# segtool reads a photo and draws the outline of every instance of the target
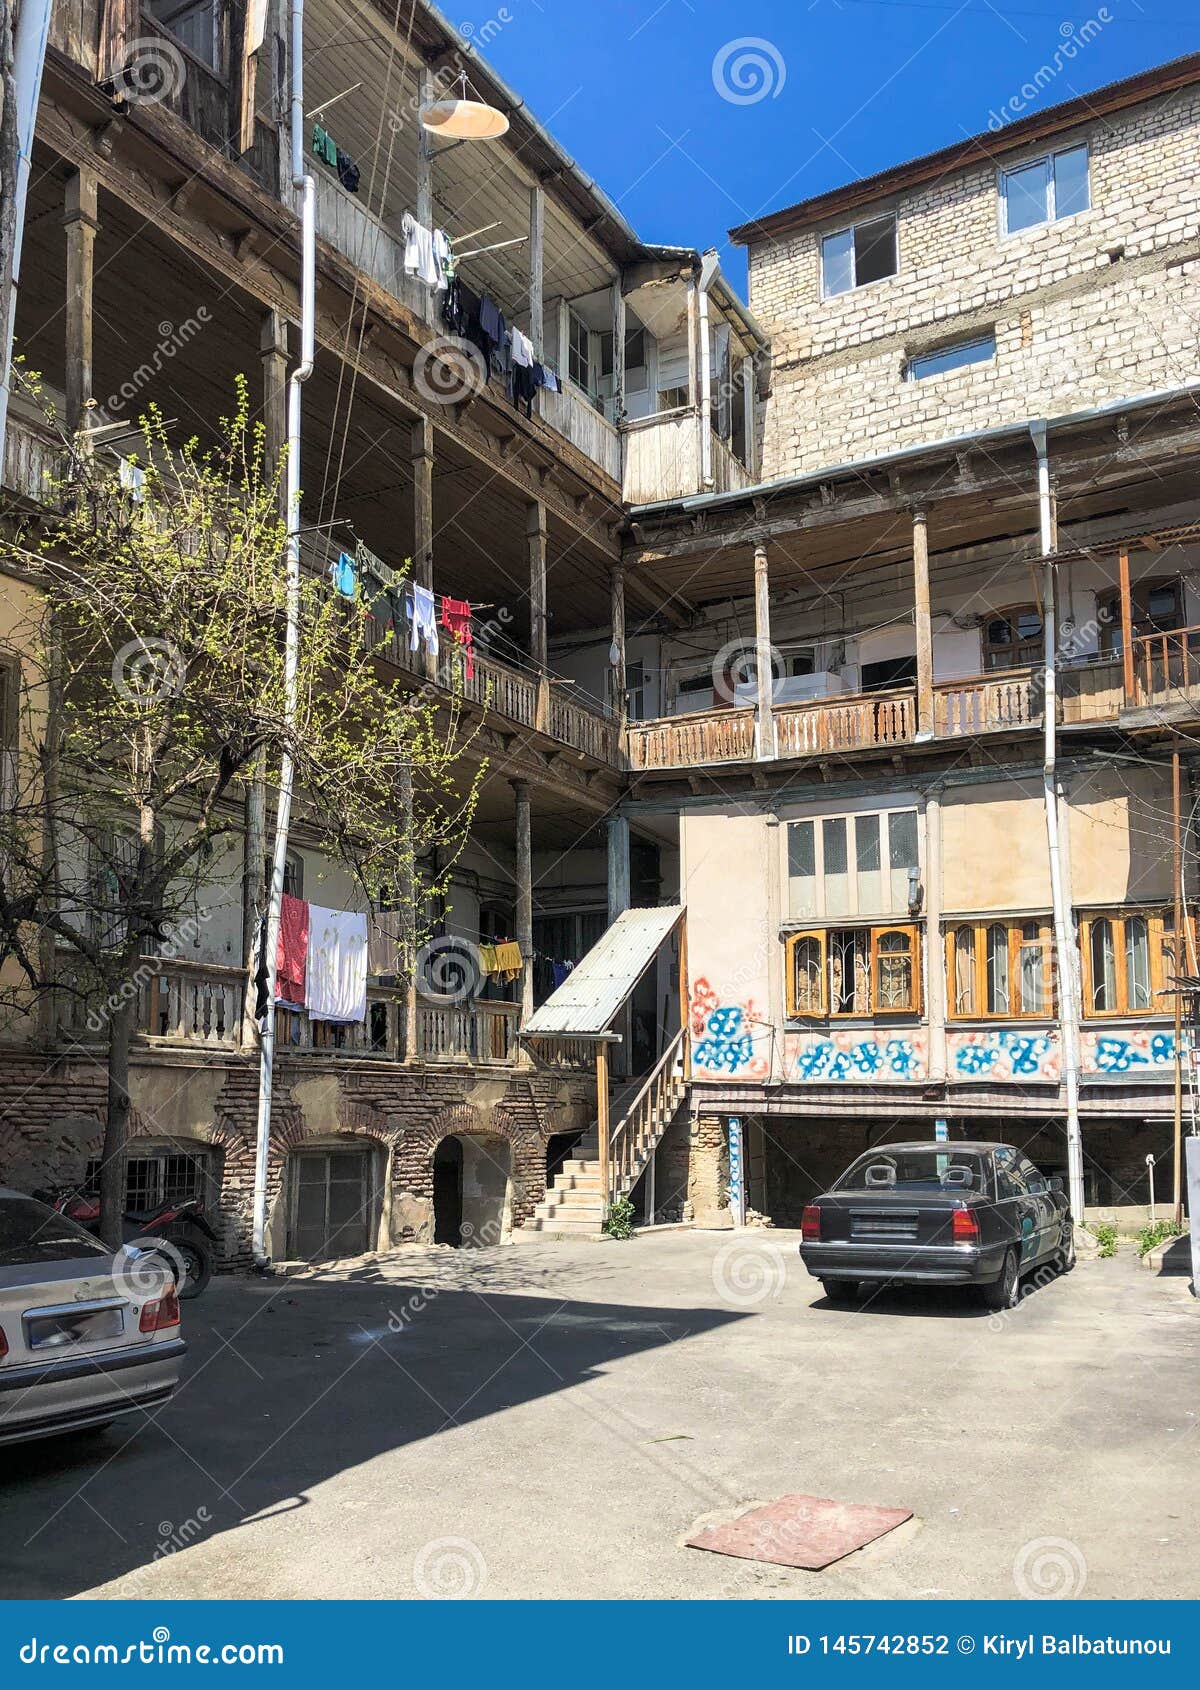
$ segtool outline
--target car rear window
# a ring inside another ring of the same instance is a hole
[[[0,1266],[13,1266],[109,1255],[108,1251],[75,1223],[32,1198],[0,1196]]]
[[[986,1195],[988,1190],[986,1158],[977,1153],[959,1151],[949,1146],[945,1149],[923,1148],[902,1151],[881,1148],[865,1155],[852,1165],[836,1184],[834,1190],[892,1189],[910,1192],[953,1190]]]

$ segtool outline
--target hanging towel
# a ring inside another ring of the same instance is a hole
[[[486,976],[497,972],[496,953],[496,947],[488,944],[481,944],[478,948],[480,967]]]
[[[518,328],[514,326],[511,331],[511,347],[513,364],[523,368],[532,368],[535,362],[533,344],[526,335]]]
[[[523,970],[523,959],[519,944],[515,942],[506,942],[495,946],[496,972],[500,973],[507,982],[516,978]]]
[[[438,289],[445,286],[444,274],[435,255],[435,234],[406,212],[401,219],[401,228],[405,243],[403,265],[406,273],[416,276],[432,288]]]
[[[358,166],[339,146],[336,150],[336,168],[339,179],[348,192],[357,194],[360,182],[360,172]]]
[[[555,371],[548,365],[542,364],[538,366],[541,372],[541,383],[548,391],[557,392],[561,391],[560,384]]]
[[[310,916],[306,987],[309,1018],[341,1023],[364,1022],[367,1014],[366,982],[367,978],[367,917],[365,913],[337,911],[311,905]]]
[[[335,589],[341,596],[352,599],[356,596],[357,576],[355,559],[343,551],[329,567],[329,573]]]
[[[315,124],[312,135],[312,152],[336,170],[338,166],[338,150],[332,138],[320,124]]]
[[[414,583],[406,599],[406,604],[410,625],[410,651],[414,653],[418,650],[422,636],[433,657],[438,655],[439,646],[433,593],[430,589]]]
[[[276,961],[276,1002],[287,1007],[301,1008],[305,1007],[306,967],[310,930],[310,908],[307,902],[284,893],[282,899]]]
[[[441,623],[465,652],[465,672],[467,680],[473,680],[474,674],[472,624],[472,609],[470,603],[443,596],[441,603]]]
[[[440,291],[446,290],[453,273],[453,255],[449,238],[444,230],[438,229],[433,231],[432,244],[432,254],[437,273],[437,280],[434,286]]]

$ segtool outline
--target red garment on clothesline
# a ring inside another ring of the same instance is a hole
[[[463,648],[466,660],[465,667],[466,679],[474,679],[472,625],[472,608],[469,602],[443,596],[441,602],[441,623]]]
[[[309,903],[285,893],[282,898],[276,968],[276,997],[278,1001],[303,1006],[306,1001],[306,961],[309,938],[310,918]]]

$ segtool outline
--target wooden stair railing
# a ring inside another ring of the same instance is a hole
[[[648,1160],[677,1111],[687,1089],[684,1058],[688,1029],[681,1028],[610,1133],[608,1149],[608,1203],[630,1192],[644,1170]]]

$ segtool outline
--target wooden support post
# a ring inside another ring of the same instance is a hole
[[[533,974],[532,853],[530,788],[527,781],[515,780],[511,783],[516,803],[515,871],[516,885],[516,939],[522,955],[520,1010],[520,1026],[524,1027],[532,1015],[534,1008]]]
[[[1124,705],[1129,706],[1135,702],[1135,673],[1132,628],[1132,611],[1128,547],[1123,547],[1119,554],[1119,592],[1121,627],[1121,645],[1123,669],[1123,685]]]
[[[415,217],[417,222],[432,230],[434,219],[433,168],[433,148],[431,139],[418,120],[415,126],[418,143],[416,165],[416,202]],[[418,75],[418,95],[420,107],[433,103],[435,96],[435,85],[432,71],[424,66]]]
[[[66,182],[63,223],[66,229],[66,308],[65,423],[72,435],[90,429],[89,403],[93,394],[93,293],[95,236],[97,231],[97,177],[87,170],[73,171]]]
[[[755,454],[756,440],[755,417],[755,380],[753,359],[745,356],[742,360],[741,371],[743,394],[743,462],[752,483],[756,476]]]
[[[266,438],[265,447],[268,472],[274,473],[282,463],[287,435],[287,367],[288,345],[286,318],[277,310],[268,310],[262,314],[260,330],[260,356],[262,375],[263,418]],[[286,515],[286,477],[281,477],[280,504],[281,512]]]
[[[414,526],[412,561],[414,581],[432,592],[433,584],[433,473],[434,467],[433,428],[430,419],[422,416],[413,421],[411,437],[411,462],[413,482]],[[436,660],[426,645],[422,644],[426,675],[432,679],[436,678]]]
[[[419,886],[415,855],[414,797],[411,768],[404,764],[399,774],[399,793],[403,823],[403,844],[397,885],[400,919],[400,964],[403,993],[401,1009],[400,1054],[404,1061],[413,1061],[418,1057],[417,1038],[418,983],[417,978],[417,909]]]
[[[1182,819],[1180,755],[1177,746],[1172,755],[1173,799],[1173,878],[1174,906],[1173,993],[1174,1015],[1174,1109],[1173,1132],[1173,1214],[1176,1225],[1182,1225],[1183,1139],[1182,1127],[1183,1109],[1183,1072],[1182,1027],[1183,994],[1179,979],[1187,972],[1184,932],[1183,860],[1181,826]]]
[[[773,651],[771,642],[768,555],[765,543],[758,543],[754,552],[754,585],[757,697],[756,754],[759,760],[769,760],[776,756],[775,727],[773,708]]]
[[[611,285],[613,350],[612,355],[612,377],[613,385],[611,421],[617,426],[623,421],[625,414],[625,384],[626,380],[625,353],[627,329],[627,313],[620,275]]]
[[[627,722],[628,702],[624,569],[620,564],[612,566],[610,581],[612,637],[610,652],[613,713],[620,732],[624,733]]]
[[[548,664],[548,627],[546,570],[547,548],[547,521],[545,504],[535,499],[526,506],[526,530],[529,573],[530,632],[530,656],[537,680],[536,726],[541,733],[549,733],[550,727]]]
[[[931,738],[934,733],[934,702],[927,515],[923,509],[916,509],[913,513],[914,612],[916,650],[917,696],[917,738]]]
[[[533,346],[535,358],[541,361],[544,351],[544,249],[545,193],[541,185],[535,184],[529,190],[529,338]]]
[[[609,1057],[608,1046],[603,1037],[596,1044],[597,1130],[599,1164],[603,1209],[606,1217],[611,1200],[609,1158]]]
[[[630,874],[630,834],[628,818],[619,812],[611,812],[608,817],[606,826],[607,844],[607,914],[610,925],[630,906],[631,897]]]

